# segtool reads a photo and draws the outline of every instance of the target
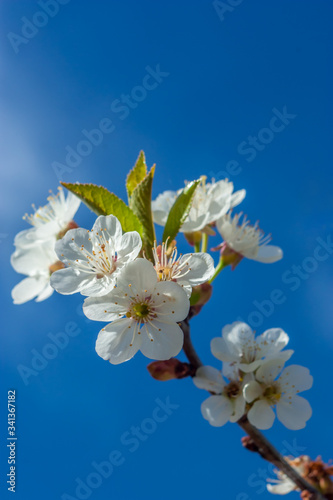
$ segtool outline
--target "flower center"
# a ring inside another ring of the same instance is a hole
[[[137,318],[141,319],[145,318],[149,315],[150,311],[150,309],[147,303],[138,303],[133,306],[132,310]]]
[[[228,398],[236,398],[239,394],[239,384],[236,382],[231,382],[225,387],[224,391]]]
[[[155,268],[157,275],[159,281],[176,281],[182,277],[190,271],[189,265],[187,261],[188,259],[180,263],[181,254],[177,259],[177,247],[171,248],[171,256],[168,247],[168,240],[160,245],[154,244],[153,253],[155,264],[154,268]]]
[[[275,404],[279,401],[281,397],[281,393],[279,387],[275,385],[273,385],[266,388],[263,395],[265,399],[269,400],[271,403]]]

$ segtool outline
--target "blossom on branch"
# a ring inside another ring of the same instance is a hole
[[[244,415],[246,403],[243,394],[243,388],[245,383],[252,375],[247,375],[243,381],[239,380],[237,375],[227,383],[223,378],[220,371],[210,366],[202,366],[197,369],[193,382],[198,388],[207,390],[213,394],[201,404],[201,411],[204,418],[213,426],[218,427],[222,426],[228,422],[236,422]]]
[[[155,242],[155,246],[153,252],[155,264],[155,268],[159,281],[173,281],[183,287],[189,298],[192,292],[192,287],[205,283],[214,275],[214,262],[212,257],[207,253],[200,252],[192,254],[177,255],[177,249],[173,248],[170,258],[168,257],[167,250],[167,243],[157,246]]]
[[[212,223],[219,219],[222,215],[226,214],[229,209],[238,205],[244,198],[246,194],[246,190],[241,190],[233,193],[234,186],[232,182],[225,180],[210,183],[206,183],[206,177],[202,175],[201,182],[195,192],[190,210],[188,215],[181,227],[180,231],[186,233],[190,233],[203,230],[207,225]],[[181,189],[177,191],[166,191],[162,193],[152,202],[152,206],[154,221],[157,225],[165,226],[170,210],[176,199],[183,190]]]
[[[212,250],[220,250],[221,257],[227,264],[231,264],[233,269],[237,266],[240,261],[245,257],[263,263],[273,263],[283,258],[283,253],[280,247],[267,244],[272,240],[270,235],[265,236],[263,232],[259,227],[257,222],[252,226],[244,216],[242,223],[240,220],[242,213],[236,215],[232,218],[231,214],[226,214],[218,220],[216,226],[225,243],[222,243]]]
[[[264,333],[256,337],[250,326],[242,322],[236,321],[230,325],[226,325],[222,330],[222,337],[212,338],[211,345],[211,349],[214,356],[218,359],[224,362],[224,371],[228,370],[229,364],[241,371],[247,373],[255,371],[263,362],[273,358],[277,358],[284,362],[288,360],[294,352],[291,350],[282,351],[289,341],[288,335],[280,328],[267,329]]]
[[[142,242],[139,234],[135,231],[122,234],[121,224],[114,215],[98,216],[91,231],[81,228],[68,231],[63,238],[56,243],[55,249],[58,257],[67,267],[56,272],[52,275],[51,284],[56,291],[63,294],[72,294],[78,292],[86,296],[99,296],[104,295],[111,291],[122,268],[137,257],[141,249]]]
[[[166,360],[178,354],[183,346],[183,333],[177,322],[185,319],[189,311],[189,302],[186,292],[177,283],[170,281],[158,281],[157,275],[152,263],[144,259],[139,258],[125,266],[118,278],[116,287],[108,294],[100,297],[90,297],[84,301],[83,311],[88,318],[98,321],[112,321],[100,331],[96,344],[96,350],[99,356],[113,364],[119,364],[132,358],[139,349],[148,358],[159,360]]]
[[[283,362],[277,359],[273,359],[263,364],[256,372],[255,376],[256,380],[253,380],[244,386],[244,396],[247,402],[251,403],[251,407],[247,415],[249,422],[256,427],[263,430],[268,429],[272,426],[275,419],[275,414],[272,407],[276,407],[276,414],[281,423],[291,430],[298,430],[304,428],[307,420],[311,417],[312,413],[311,407],[307,400],[297,394],[303,391],[310,389],[313,383],[313,378],[310,374],[308,369],[302,366],[296,365],[292,365],[283,369]]]
[[[27,247],[19,248],[11,255],[11,264],[15,271],[28,276],[13,288],[12,293],[14,304],[22,304],[36,297],[37,302],[45,300],[53,293],[53,289],[50,285],[50,276],[56,269],[60,269],[64,265],[58,259],[54,249],[55,239],[51,239],[38,245]]]
[[[37,244],[41,241],[49,240],[51,238],[61,238],[67,230],[78,226],[73,222],[73,218],[79,208],[80,202],[80,198],[69,192],[66,198],[62,187],[59,187],[57,195],[50,195],[48,198],[48,204],[37,209],[33,206],[35,212],[30,216],[26,214],[24,218],[28,222],[34,227],[22,231],[16,235],[14,242],[15,246],[25,247]]]

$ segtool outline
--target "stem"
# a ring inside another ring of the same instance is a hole
[[[189,317],[188,317],[180,323],[180,326],[183,331],[184,335],[184,341],[183,348],[184,352],[188,359],[193,369],[193,377],[197,369],[203,364],[200,359],[196,352],[191,340],[190,333]]]
[[[208,283],[212,283],[218,275],[228,264],[225,263],[223,259],[224,258],[221,258],[215,270],[214,274],[211,279],[210,279]]]
[[[194,245],[194,249],[196,253],[199,252],[200,252],[200,242],[196,242]]]
[[[279,452],[258,429],[251,425],[247,419],[245,414],[237,423],[250,437],[254,444],[257,452],[266,460],[272,463],[292,481],[300,490],[310,492],[312,495],[311,500],[325,500],[325,497],[314,487],[305,480],[284,458]],[[191,317],[191,312],[188,317],[179,324],[182,329],[184,334],[184,342],[183,349],[193,369],[193,377],[198,368],[203,365],[192,343],[190,336],[190,326],[189,321]]]
[[[202,233],[202,237],[201,252],[207,252],[208,245],[208,241],[209,237],[207,233]]]

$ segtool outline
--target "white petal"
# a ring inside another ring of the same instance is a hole
[[[156,200],[152,200],[152,205],[153,219],[156,224],[164,226],[171,208],[175,201],[178,195],[176,191],[166,191],[157,196]]]
[[[99,216],[96,220],[93,226],[92,230],[95,234],[98,233],[104,232],[105,238],[107,239],[111,237],[114,241],[116,243],[121,239],[122,235],[122,229],[121,225],[119,221],[116,217],[112,215],[106,216]]]
[[[252,407],[249,411],[247,415],[249,422],[257,428],[262,430],[266,430],[272,427],[275,418],[275,414],[269,404],[264,400],[259,400],[254,403]]]
[[[221,394],[224,386],[226,385],[223,379],[220,371],[212,367],[208,366],[200,366],[196,372],[195,377],[193,377],[193,381],[196,386],[197,387],[217,394]]]
[[[156,312],[159,321],[165,320],[174,322],[181,321],[187,317],[190,305],[188,297],[186,293],[181,286],[174,282],[168,281],[162,281],[157,283],[154,289],[154,300],[156,304]]]
[[[125,319],[112,323],[106,326],[105,329],[101,330],[96,341],[96,351],[99,356],[113,364],[118,364],[126,361],[132,358],[140,348],[141,342],[141,338],[137,332],[138,328],[134,331],[136,324],[129,319]]]
[[[48,283],[48,279],[45,277],[35,278],[37,277],[29,277],[24,279],[14,287],[11,293],[14,303],[15,304],[21,304],[33,299],[35,297],[43,292],[45,288]]]
[[[230,352],[229,347],[229,346],[225,341],[224,339],[220,337],[216,337],[211,340],[211,345],[210,343],[212,353],[216,358],[222,361],[227,362],[232,362],[236,360],[237,358],[234,354]]]
[[[276,406],[277,416],[280,421],[290,430],[298,430],[304,428],[307,420],[309,420],[312,414],[312,410],[310,405],[308,401],[302,397],[296,395],[290,398],[287,395],[282,397]]]
[[[107,295],[100,297],[91,297],[85,300],[83,306],[83,312],[89,319],[99,321],[113,321],[125,315],[129,308],[129,301],[122,297],[118,295],[118,291],[119,290],[115,289]]]
[[[141,351],[145,356],[151,359],[162,360],[166,360],[178,355],[183,346],[183,332],[177,323],[171,324],[164,324],[154,320],[153,327],[149,324],[141,328],[141,336],[142,340]],[[147,333],[146,329],[148,329],[149,335]]]
[[[267,484],[267,489],[270,493],[274,494],[283,495],[287,494],[296,489],[296,485],[291,481],[287,479],[284,480],[276,484]]]
[[[283,368],[284,364],[283,360],[279,358],[275,358],[268,361],[265,361],[256,372],[256,377],[258,381],[263,382],[268,385],[271,385]]]
[[[80,249],[82,245],[86,252],[92,253],[93,247],[91,239],[93,237],[91,232],[83,228],[70,229],[72,230],[67,231],[64,237],[56,242],[55,249],[59,259],[63,261],[75,262],[77,258],[86,262],[87,260],[82,253]]]
[[[276,246],[270,245],[264,245],[259,247],[257,255],[255,256],[248,254],[243,253],[247,258],[263,263],[273,263],[282,259],[283,257],[283,252],[281,248]]]
[[[253,380],[246,384],[243,389],[243,392],[245,400],[249,403],[253,402],[256,399],[262,396],[263,393],[261,385],[256,381]]]
[[[212,395],[201,404],[201,411],[204,418],[209,421],[212,426],[219,427],[224,425],[229,419],[231,415],[233,410],[232,405],[229,399],[224,396],[217,396]]]
[[[61,269],[52,273],[50,280],[51,285],[58,293],[65,294],[71,294],[80,292],[96,277],[92,274],[75,272],[74,268],[68,267],[70,268]]]
[[[129,262],[135,259],[138,255],[141,249],[142,245],[142,241],[140,235],[135,231],[131,231],[133,232],[128,232],[123,235],[117,243],[116,246],[117,256],[118,260],[120,260],[122,264]]]
[[[260,348],[260,352],[262,353],[262,357],[268,354],[273,354],[280,351],[288,344],[289,340],[289,336],[280,328],[272,328],[267,330],[261,335],[256,338],[257,343]]]
[[[179,264],[180,265],[184,262],[186,262],[183,272],[180,274],[179,279],[183,279],[187,281],[192,287],[206,282],[213,276],[214,272],[214,261],[212,257],[207,253],[197,253],[190,256],[190,254],[186,254],[181,257]]]
[[[75,195],[73,193],[69,192],[67,196],[66,203],[67,204],[66,211],[66,215],[68,219],[68,221],[71,221],[76,213],[79,207],[81,202],[79,198]]]
[[[279,379],[279,382],[285,392],[299,392],[307,390],[311,388],[313,384],[313,378],[310,374],[309,370],[305,367],[298,365],[290,365],[284,369]]]
[[[50,285],[48,282],[43,290],[41,291],[35,300],[37,301],[35,302],[40,302],[45,300],[51,296],[53,294],[54,290]]]
[[[141,258],[137,258],[136,260],[129,263],[122,269],[120,274],[118,277],[118,285],[125,289],[130,285],[133,287],[134,293],[139,293],[146,289],[150,289],[156,285],[157,281],[157,276],[156,272],[152,263],[145,259]]]
[[[55,239],[52,238],[50,241],[44,242],[40,242],[33,246],[27,247],[19,247],[11,256],[11,264],[15,271],[27,275],[32,275],[41,272],[48,272],[49,266],[58,260],[54,249]]]
[[[244,189],[237,191],[231,195],[230,202],[230,208],[232,208],[240,204],[244,199],[246,195],[246,190]]]

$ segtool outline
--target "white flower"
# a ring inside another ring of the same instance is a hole
[[[278,479],[268,479],[268,481],[276,484],[267,484],[267,490],[273,494],[284,495],[296,490],[299,491],[299,490],[295,483],[285,474],[279,470],[274,470],[278,477]],[[284,457],[287,462],[303,477],[306,471],[306,464],[308,464],[310,460],[310,457],[304,455],[291,460],[289,457]]]
[[[290,358],[294,351],[290,350],[281,351],[289,343],[289,337],[282,329],[278,328],[267,329],[263,334],[256,337],[250,326],[245,323],[236,321],[230,325],[226,325],[222,330],[222,337],[212,338],[211,345],[211,349],[214,356],[225,363],[224,370],[228,370],[228,365],[234,366],[238,369],[246,373],[253,372],[264,362],[264,358],[269,359],[278,359],[284,362]]]
[[[280,247],[267,244],[272,240],[270,235],[264,236],[263,231],[259,228],[257,223],[253,226],[250,225],[245,216],[240,224],[241,213],[235,215],[232,219],[231,214],[226,214],[218,220],[216,226],[224,241],[224,244],[219,245],[222,256],[231,257],[231,254],[234,254],[231,262],[234,268],[243,257],[263,263],[273,263],[283,258],[283,253]]]
[[[311,417],[312,413],[311,407],[307,400],[297,394],[312,387],[313,379],[307,368],[297,365],[293,365],[285,367],[278,379],[277,377],[283,367],[283,361],[274,359],[266,362],[258,369],[255,375],[256,379],[245,385],[244,390],[244,397],[248,403],[253,403],[247,415],[249,422],[256,427],[263,430],[268,429],[272,426],[275,419],[275,414],[271,406],[276,406],[277,417],[288,429],[297,430],[304,428],[307,420]]]
[[[228,422],[236,422],[244,415],[246,402],[243,396],[243,383],[236,379],[232,380],[228,383],[224,381],[220,372],[215,368],[208,366],[202,366],[197,369],[193,382],[198,388],[203,389],[215,394],[211,396],[202,403],[201,410],[203,417],[213,426],[218,427],[222,426]]]
[[[50,275],[55,269],[59,269],[63,264],[59,262],[54,249],[55,239],[38,244],[38,246],[25,248],[19,248],[11,255],[11,263],[16,272],[29,276],[13,288],[12,293],[14,304],[22,304],[36,297],[37,302],[44,300],[50,296],[53,292],[50,282]]]
[[[178,284],[168,281],[158,281],[156,272],[152,264],[147,260],[139,258],[125,266],[118,278],[117,285],[107,296],[85,299],[83,310],[88,318],[99,321],[112,321],[100,331],[96,344],[96,350],[98,355],[114,364],[119,364],[132,358],[139,349],[148,358],[159,360],[165,360],[177,355],[183,346],[183,333],[177,322],[182,320],[187,316],[189,309],[189,300],[184,290]]]
[[[192,292],[192,287],[205,283],[214,275],[214,262],[211,256],[207,253],[199,253],[180,255],[177,259],[177,248],[173,249],[170,257],[167,256],[167,243],[157,246],[156,247],[156,242],[153,251],[155,267],[159,281],[172,281],[176,282],[183,287],[189,298]]]
[[[201,183],[197,188],[194,195],[190,211],[180,230],[182,232],[190,233],[204,229],[208,224],[213,223],[223,215],[231,208],[239,204],[244,198],[246,194],[246,190],[241,190],[232,194],[234,188],[233,183],[226,180],[222,180],[217,182],[205,183],[206,177],[202,175]],[[154,222],[160,225],[165,226],[170,210],[176,199],[183,190],[181,189],[177,191],[166,191],[158,196],[152,203],[152,207]]]
[[[55,237],[61,237],[61,233],[65,231],[68,227],[77,227],[76,223],[72,224],[72,220],[80,205],[80,199],[73,194],[69,192],[66,199],[62,187],[58,187],[59,191],[57,195],[52,195],[48,197],[48,204],[37,209],[33,206],[35,213],[29,216],[26,214],[24,218],[34,227],[29,229],[22,231],[15,236],[14,244],[18,247],[29,246],[34,245],[40,241]]]
[[[114,286],[118,275],[122,268],[137,257],[141,249],[142,242],[139,234],[135,231],[122,234],[121,224],[115,216],[98,216],[91,231],[81,228],[68,231],[63,238],[56,243],[55,250],[59,259],[69,266],[54,273],[51,279],[51,286],[58,292],[64,294],[72,294],[78,292],[87,296],[98,296],[107,294]]]

